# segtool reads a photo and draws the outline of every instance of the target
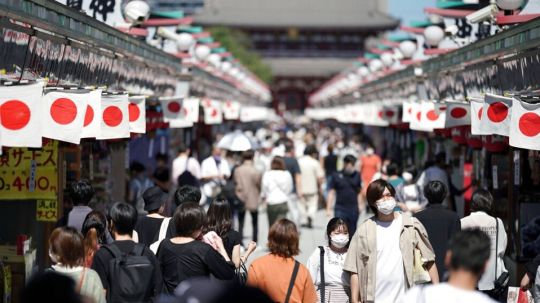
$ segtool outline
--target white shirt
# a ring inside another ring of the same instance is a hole
[[[479,211],[471,213],[469,216],[461,219],[461,225],[462,229],[478,228],[487,233],[490,238],[491,244],[491,252],[489,261],[485,271],[478,284],[478,290],[490,290],[494,288],[494,282],[501,273],[507,271],[504,264],[503,259],[507,243],[507,235],[502,221],[497,218],[498,224],[498,244],[496,241],[496,224],[495,217],[490,216],[484,212]],[[495,258],[497,261],[497,274],[495,274]],[[495,256],[495,248],[497,244],[497,259]]]
[[[211,156],[202,161],[201,168],[201,178],[205,178],[209,177],[222,175],[226,177],[230,177],[230,169],[228,163],[225,158],[222,158],[220,162],[219,169],[218,168],[215,159]]]
[[[447,283],[441,283],[436,285],[417,286],[410,289],[399,301],[399,303],[469,303],[495,303],[495,301],[485,294],[477,291],[466,290],[455,287]]]
[[[375,288],[375,302],[380,303],[394,303],[405,293],[405,276],[403,259],[399,244],[403,218],[400,214],[397,218],[390,222],[385,222],[376,220],[376,240],[377,254]]]
[[[344,285],[348,287],[350,286],[350,277],[349,273],[343,270],[343,266],[347,253],[336,253],[327,246],[324,246],[325,253],[324,256],[324,269],[325,285],[333,285],[337,286]],[[320,252],[319,248],[316,248],[309,258],[306,265],[311,275],[312,280],[316,286],[321,285],[320,272]]]
[[[269,205],[273,205],[283,203],[288,201],[289,196],[292,192],[293,188],[293,182],[292,178],[290,174],[287,170],[271,170],[264,173],[262,178],[261,185],[261,195]]]
[[[173,160],[172,165],[172,180],[174,185],[177,185],[177,180],[180,175],[187,169],[195,178],[200,179],[201,177],[201,168],[197,160],[191,157],[183,156],[185,155],[181,155]]]
[[[302,193],[305,195],[315,194],[318,193],[318,178],[324,177],[324,172],[320,164],[317,160],[310,156],[305,155],[299,158],[298,161],[301,173],[301,177]]]

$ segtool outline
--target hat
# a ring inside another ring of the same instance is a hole
[[[142,196],[142,197],[144,201],[144,210],[147,211],[154,210],[159,208],[167,202],[168,195],[164,192],[157,186],[153,186],[145,191]]]

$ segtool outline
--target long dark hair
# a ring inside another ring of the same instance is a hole
[[[223,238],[227,232],[231,229],[232,225],[232,215],[231,208],[229,203],[226,199],[218,198],[213,201],[210,206],[207,213],[207,221],[206,225],[205,232],[212,231],[216,232],[219,236]]]

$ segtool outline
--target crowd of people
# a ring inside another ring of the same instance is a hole
[[[493,198],[487,190],[477,188],[472,197],[470,215],[460,219],[449,203],[449,196],[464,192],[455,188],[443,167],[446,155],[437,153],[434,163],[421,173],[400,167],[399,163],[381,159],[371,144],[352,141],[347,144],[338,136],[317,136],[307,133],[300,143],[283,135],[264,142],[259,150],[232,154],[214,147],[210,156],[199,163],[185,146],[181,145],[169,171],[165,163],[161,166],[171,178],[158,177],[164,173],[148,175],[140,162],[131,164],[132,178],[127,202],[114,203],[106,213],[87,207],[93,195],[93,188],[86,179],[71,184],[69,195],[74,204],[73,210],[59,221],[49,240],[52,266],[43,275],[64,275],[70,278],[69,289],[74,292],[69,302],[192,302],[187,299],[193,297],[202,302],[255,302],[506,302],[508,275],[503,259],[508,241],[502,220],[492,216]],[[300,228],[312,229],[315,224],[326,225],[325,235],[328,240],[313,251],[305,265],[294,259],[300,252]],[[267,255],[247,262],[257,247],[259,233],[258,220],[261,209],[267,214],[269,225]],[[540,261],[540,257],[523,278],[522,289],[530,288]],[[247,212],[251,217],[251,241],[244,242],[244,223]],[[33,298],[30,289],[45,281],[38,276],[28,285],[27,298]],[[320,208],[326,211],[328,222],[315,222]]]

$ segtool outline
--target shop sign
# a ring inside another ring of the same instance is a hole
[[[57,220],[57,200],[37,200],[36,205],[36,219],[37,221],[48,222],[56,222]]]
[[[57,170],[58,152],[58,141],[48,140],[41,149],[15,148],[10,148],[4,151],[4,154],[0,158],[0,200],[42,199],[53,200],[57,200],[58,182]]]

